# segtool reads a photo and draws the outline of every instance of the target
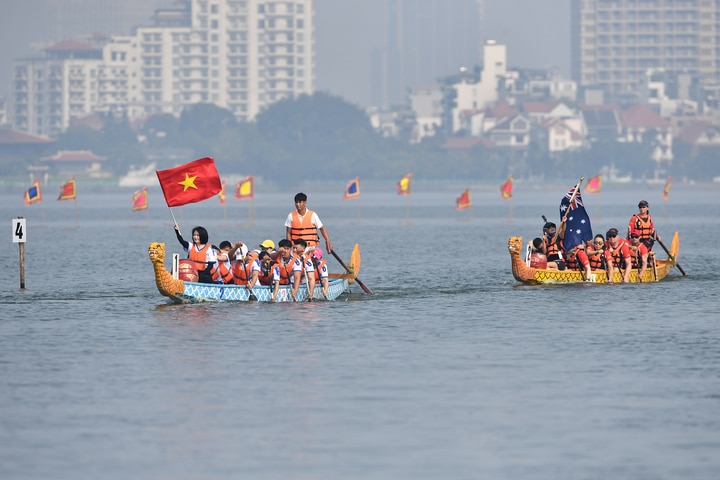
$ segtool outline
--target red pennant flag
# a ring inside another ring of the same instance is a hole
[[[662,197],[664,201],[668,200],[669,191],[672,177],[668,176],[663,192]]]
[[[601,191],[602,179],[602,175],[595,175],[589,179],[586,188],[586,193],[598,193]]]
[[[169,169],[156,171],[168,207],[180,206],[190,203],[200,202],[218,194],[222,189],[221,181],[213,159],[208,156],[183,165]]]
[[[501,185],[500,190],[502,197],[503,200],[508,199],[512,197],[513,187],[513,179],[511,175],[505,182]]]
[[[61,192],[57,200],[76,200],[76,183],[74,177],[70,177],[72,178],[64,184],[63,184],[61,188]]]
[[[225,205],[226,203],[226,192],[225,194],[226,181],[224,178],[221,183],[221,190],[218,194],[218,198],[221,205]]]
[[[40,184],[39,180],[36,180],[29,189],[25,192],[24,197],[24,201],[27,206],[33,203],[38,202],[42,200],[42,196]]]
[[[398,195],[409,195],[411,191],[412,173],[408,173],[408,174],[401,178],[397,185],[397,189]]]
[[[142,210],[148,210],[148,188],[144,188],[138,191],[133,194],[132,203],[132,211],[134,212]]]
[[[456,200],[456,210],[463,210],[471,207],[470,189],[466,189]]]
[[[247,176],[241,180],[237,183],[236,188],[235,199],[250,199],[254,198],[254,176]]]
[[[359,176],[347,183],[343,199],[348,199],[360,196]]]

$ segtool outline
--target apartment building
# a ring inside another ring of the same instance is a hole
[[[649,69],[678,73],[685,72],[702,80],[712,82],[720,79],[720,0],[572,0],[571,5],[571,66],[573,79],[581,86],[600,86],[612,97],[618,98],[635,96]]]
[[[73,118],[96,112],[106,112],[125,115],[132,121],[158,113],[180,114],[185,106],[200,103],[212,103],[230,110],[240,120],[251,120],[264,108],[280,100],[314,92],[315,75],[314,14],[312,0],[181,0],[176,7],[156,10],[151,26],[138,26],[132,34],[106,37],[94,35],[81,42],[61,42],[43,50],[40,56],[16,60],[14,67],[10,114],[15,127],[30,133],[56,135],[68,127]]]

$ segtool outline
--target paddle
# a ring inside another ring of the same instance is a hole
[[[354,275],[354,274],[343,260],[339,256],[333,249],[331,252],[330,252],[347,272]],[[372,295],[373,293],[359,278],[355,277],[356,281],[367,294]]]
[[[672,256],[670,252],[664,244],[660,239],[658,236],[657,241],[661,246],[668,256],[672,261],[676,261],[674,257]],[[675,264],[684,277],[685,276],[687,275],[686,273],[680,265],[676,262]]]
[[[653,269],[654,281],[656,282],[658,281],[657,274],[657,267],[654,254],[653,253],[652,260],[651,258]]]

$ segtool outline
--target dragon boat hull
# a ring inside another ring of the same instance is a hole
[[[608,281],[607,273],[603,270],[593,270],[590,279],[584,279],[584,273],[576,270],[553,270],[530,267],[526,259],[522,257],[523,249],[522,237],[511,237],[508,241],[508,248],[511,258],[512,273],[515,279],[520,282],[533,285],[546,284],[569,284],[590,282],[595,283],[622,283],[622,273],[621,269],[615,269],[612,282]],[[656,269],[648,266],[641,279],[637,269],[630,270],[629,283],[648,283],[663,280],[677,264],[677,261],[680,245],[678,232],[675,232],[669,251],[670,253],[667,259],[656,259]]]
[[[236,301],[245,302],[250,301],[251,292],[245,286],[239,285],[210,284],[184,281],[184,291],[173,295],[169,298],[176,303],[193,303],[213,301]],[[316,285],[313,294],[313,298],[319,300],[334,300],[350,287],[346,278],[330,278],[327,298],[323,297],[321,285]],[[259,302],[270,302],[272,298],[272,288],[268,286],[257,286],[251,291]],[[292,287],[288,285],[281,285],[275,302],[292,302],[291,292]],[[301,285],[298,289],[296,302],[306,301],[308,297],[308,289],[306,285]]]
[[[170,299],[174,303],[194,303],[218,301],[246,302],[251,301],[272,302],[272,286],[256,285],[251,292],[245,285],[199,283],[176,278],[164,267],[165,255],[165,243],[153,242],[148,249],[148,255],[154,267],[156,284],[159,292]],[[360,268],[361,258],[357,243],[352,252],[348,273],[330,273],[327,296],[323,295],[321,284],[316,284],[313,293],[312,298],[316,300],[334,300],[349,289],[349,284],[354,282]],[[300,302],[308,299],[308,287],[304,284],[299,287],[295,300],[291,297],[292,285],[280,285],[275,302]]]

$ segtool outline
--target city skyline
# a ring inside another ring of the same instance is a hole
[[[326,91],[363,106],[371,105],[372,97],[372,50],[387,48],[387,13],[391,0],[313,0],[316,16],[317,90]],[[149,0],[123,3],[122,8],[115,6],[117,2],[101,0],[28,0],[3,6],[4,13],[0,18],[0,24],[5,40],[0,48],[0,64],[5,73],[0,79],[0,96],[8,98],[13,59],[36,53],[32,46],[86,33],[103,27],[101,20],[83,22],[83,18],[107,19],[106,25],[114,25],[127,31],[110,33],[127,34],[137,18],[148,12],[146,24],[155,8],[173,5],[171,0]],[[484,0],[486,32],[480,34],[480,42],[492,38],[508,46],[509,65],[527,67],[556,67],[564,76],[569,76],[569,0],[546,0],[540,5],[533,0]],[[89,31],[72,31],[87,23]],[[515,19],[515,14],[520,11],[525,13]],[[59,8],[64,4],[67,10]]]

